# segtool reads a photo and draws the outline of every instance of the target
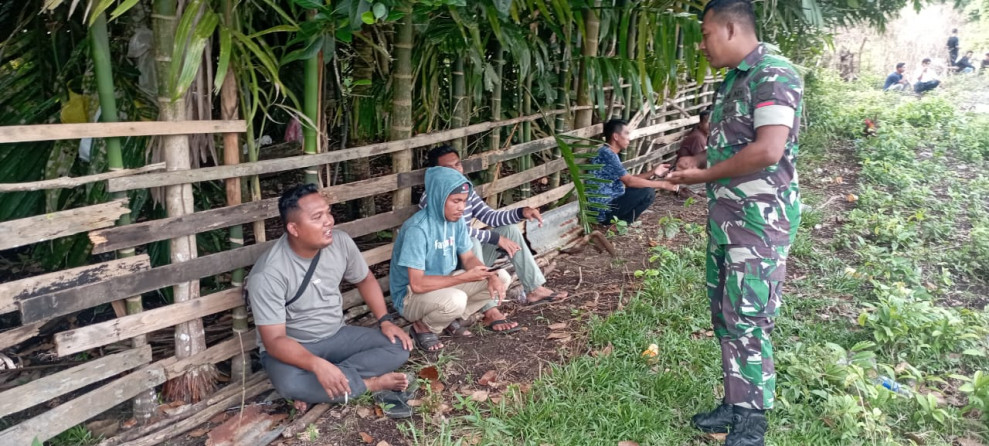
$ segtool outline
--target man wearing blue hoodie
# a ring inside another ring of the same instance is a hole
[[[468,335],[464,330],[456,330],[462,320],[479,311],[484,313],[484,325],[490,330],[501,333],[507,333],[519,330],[518,324],[507,320],[496,306],[504,299],[510,276],[503,270],[491,271],[472,252],[473,245],[462,217],[472,184],[456,170],[444,167],[432,167],[427,170],[425,179],[428,204],[403,224],[396,239],[391,260],[390,277],[390,289],[393,305],[405,319],[413,322],[412,333],[417,345],[425,351],[436,351],[444,347],[437,335],[450,326],[457,334]],[[466,271],[455,271],[459,259]]]

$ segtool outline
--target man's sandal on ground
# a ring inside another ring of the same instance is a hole
[[[428,331],[421,333],[419,332],[413,327],[410,331],[416,346],[423,351],[428,353],[442,350],[443,347],[433,349],[432,347],[442,344],[437,334]]]
[[[469,332],[467,325],[461,318],[457,318],[452,322],[447,327],[442,330],[442,335],[450,337],[473,337],[473,334]]]
[[[521,326],[517,325],[514,327],[502,330],[496,330],[494,327],[498,325],[506,325],[512,323],[506,319],[500,319],[495,321],[494,321],[489,324],[485,325],[485,329],[492,332],[499,334],[506,334],[515,332],[521,330]]]
[[[554,291],[546,297],[536,301],[527,301],[521,305],[525,307],[535,307],[544,305],[557,303],[565,301],[569,296],[568,294],[562,294],[565,292],[558,291]]]
[[[409,400],[414,398],[415,394],[419,387],[419,384],[416,375],[412,373],[405,373],[408,383],[408,387],[403,391],[385,390],[372,393],[373,399],[382,409],[383,414],[389,418],[398,419],[411,417],[413,413],[413,409],[408,403]]]

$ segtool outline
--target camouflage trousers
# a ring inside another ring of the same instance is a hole
[[[789,246],[721,245],[709,240],[706,279],[713,327],[721,348],[725,403],[752,409],[769,409],[773,407],[776,378],[770,334],[774,328],[774,320],[782,303],[781,295]]]

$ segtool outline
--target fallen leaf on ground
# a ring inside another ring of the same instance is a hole
[[[834,178],[834,183],[839,184],[843,184],[843,178],[840,176],[838,176]]]
[[[492,396],[491,398],[490,396],[490,401],[495,404],[500,404],[500,403],[503,399],[503,397],[499,396]]]
[[[419,378],[426,379],[431,381],[435,381],[439,379],[439,374],[437,368],[434,366],[430,366],[424,368],[419,371],[418,376]]]
[[[378,445],[375,446],[390,446],[390,445],[387,441],[383,441],[383,440],[376,444]]]
[[[364,443],[369,444],[371,443],[375,440],[372,436],[365,432],[359,432],[359,434],[361,438]]]
[[[545,338],[550,340],[557,339],[557,340],[570,339],[571,335],[567,333],[563,332],[552,332]]]
[[[637,442],[629,441],[620,441],[617,446],[639,446]]]
[[[483,402],[489,399],[489,393],[484,390],[477,390],[470,394],[471,401],[479,402]]]
[[[407,401],[407,404],[411,407],[418,407],[422,405],[422,400],[418,399],[411,399]]]
[[[722,442],[726,440],[727,434],[725,433],[707,433],[706,436],[707,438],[715,441]]]
[[[523,394],[527,393],[531,390],[531,386],[532,387],[530,383],[522,383],[517,387],[519,387],[519,391]]]
[[[374,413],[373,409],[369,407],[363,406],[356,408],[356,411],[357,415],[361,418],[371,418]]]
[[[605,357],[610,355],[613,351],[613,346],[610,342],[609,344],[599,351],[595,350],[591,352],[591,356],[596,357]]]
[[[430,386],[432,390],[432,391],[436,393],[441,392],[445,389],[445,385],[442,382],[438,381],[431,381]]]
[[[853,194],[849,194],[846,196],[846,200],[849,202],[854,202],[858,200],[858,199],[857,195]]]
[[[558,323],[552,324],[547,327],[551,330],[561,330],[567,327],[567,323],[565,322],[560,322]]]
[[[188,435],[189,437],[196,438],[202,437],[208,433],[208,430],[204,428],[200,428],[189,432]]]
[[[383,417],[384,415],[382,408],[379,406],[375,405],[374,408],[375,416],[379,418]]]
[[[489,370],[483,374],[481,378],[478,380],[478,384],[483,385],[481,386],[486,386],[493,382],[497,379],[497,372],[494,370]]]
[[[137,425],[137,421],[134,417],[123,422],[121,427],[125,429],[129,429]]]
[[[449,404],[443,403],[442,403],[439,408],[439,412],[442,413],[447,413],[451,412],[453,408]]]

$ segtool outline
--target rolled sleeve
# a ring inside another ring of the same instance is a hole
[[[757,106],[753,113],[753,127],[757,128],[769,125],[782,125],[792,129],[794,124],[795,110],[789,106],[783,105],[770,104],[762,106]]]
[[[752,97],[754,106],[753,115],[753,128],[769,125],[783,125],[792,129],[797,123],[796,110],[802,99],[803,86],[798,75],[791,68],[777,67],[771,67],[763,72],[759,78],[751,80],[754,85]]]

